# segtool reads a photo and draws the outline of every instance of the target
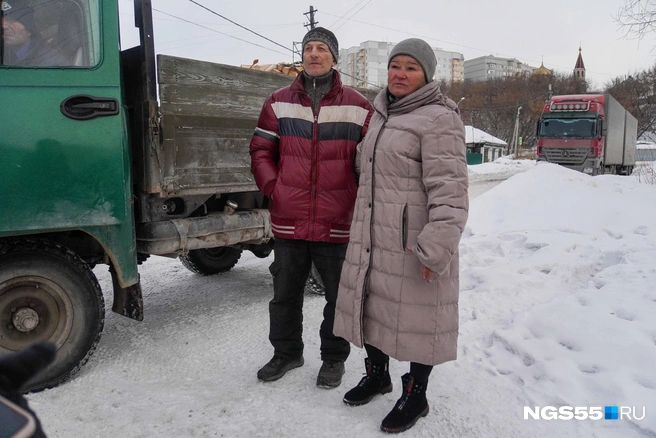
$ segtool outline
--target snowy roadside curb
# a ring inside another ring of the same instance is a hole
[[[516,174],[524,172],[537,165],[535,160],[512,160],[502,157],[493,162],[476,165],[468,165],[469,183],[492,181],[500,181],[505,180]]]

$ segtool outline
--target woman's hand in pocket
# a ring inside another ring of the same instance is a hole
[[[434,277],[434,272],[425,266],[422,265],[422,279],[425,279],[428,283],[432,283],[432,281]],[[410,247],[406,247],[406,248],[408,252],[413,253],[412,249]]]

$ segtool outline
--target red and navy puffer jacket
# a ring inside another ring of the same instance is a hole
[[[369,101],[354,89],[343,87],[339,73],[334,71],[332,88],[320,101],[318,113],[314,115],[310,97],[304,90],[303,75],[299,75],[290,87],[283,88],[270,95],[265,102],[250,144],[251,170],[259,188],[270,200],[269,208],[273,235],[280,238],[339,243],[349,242],[349,232],[357,189],[354,161],[357,144],[364,138],[373,109]]]

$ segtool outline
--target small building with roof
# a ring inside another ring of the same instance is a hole
[[[646,141],[640,140],[637,142],[636,155],[636,161],[656,161],[656,144],[652,141]]]
[[[480,164],[484,162],[491,162],[504,155],[508,147],[508,143],[484,131],[467,124],[465,130],[467,153],[467,160],[468,164]]]

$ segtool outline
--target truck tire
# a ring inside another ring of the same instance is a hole
[[[240,258],[242,253],[241,249],[229,247],[218,247],[214,248],[192,250],[185,256],[181,256],[180,259],[183,265],[192,272],[202,275],[212,275],[228,271],[234,267]]]
[[[51,365],[28,382],[22,389],[27,393],[57,386],[74,376],[93,354],[100,339],[104,325],[105,311],[103,295],[97,280],[90,268],[77,254],[58,244],[43,239],[21,239],[0,242],[0,355],[16,352],[38,340],[48,340],[57,346],[56,360]]]
[[[314,264],[312,264],[310,273],[307,280],[305,290],[308,294],[309,293],[320,295],[325,295],[325,288],[323,282],[319,273]]]

